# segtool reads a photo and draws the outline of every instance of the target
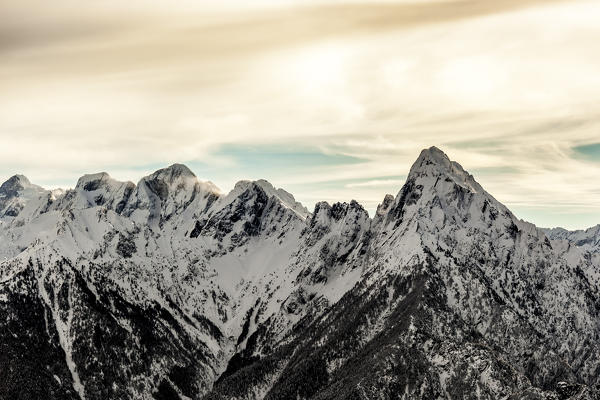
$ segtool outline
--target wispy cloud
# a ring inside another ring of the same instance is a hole
[[[373,179],[375,180],[370,180],[363,182],[349,183],[344,186],[350,188],[373,187],[389,187],[391,186],[396,187],[400,187],[405,181],[401,179]]]

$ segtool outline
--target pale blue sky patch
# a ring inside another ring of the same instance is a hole
[[[368,160],[337,153],[329,153],[315,147],[296,145],[298,144],[278,145],[261,145],[257,146],[249,145],[241,145],[228,144],[223,146],[214,153],[215,157],[229,157],[233,159],[236,165],[243,168],[248,167],[271,172],[275,168],[300,168],[361,163]]]
[[[586,159],[600,162],[600,143],[594,143],[592,144],[582,145],[574,147],[573,150],[577,155]]]

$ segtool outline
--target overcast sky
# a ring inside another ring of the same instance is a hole
[[[503,0],[346,2],[342,1],[238,1],[43,1],[0,1],[0,181],[20,172],[44,187],[73,187],[81,174],[106,170],[116,179],[137,181],[142,176],[176,161],[187,164],[202,180],[211,180],[225,192],[238,180],[264,178],[292,193],[310,209],[317,200],[346,201],[356,199],[372,212],[387,193],[397,194],[421,148],[437,145],[466,169],[494,196],[520,216],[541,226],[589,227],[600,222],[600,1],[529,1]]]

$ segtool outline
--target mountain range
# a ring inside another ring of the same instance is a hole
[[[521,220],[477,183],[474,177],[435,146],[421,152],[396,196],[386,195],[372,217],[359,203],[317,203],[311,213],[289,193],[263,180],[238,182],[230,193],[224,195],[213,183],[200,181],[187,167],[178,163],[141,179],[137,184],[115,180],[105,173],[82,176],[73,190],[46,190],[17,174],[0,186],[0,399],[546,399],[600,399],[600,225],[582,232],[541,228]]]

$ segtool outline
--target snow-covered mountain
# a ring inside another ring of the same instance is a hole
[[[226,195],[210,182],[200,182],[186,166],[176,164],[141,179],[137,184],[116,181],[105,173],[82,176],[73,190],[49,192],[17,175],[0,186],[0,399],[271,399],[522,398],[535,399],[598,398],[600,391],[600,266],[595,238],[598,230],[582,233],[540,229],[519,219],[483,189],[468,172],[435,147],[422,151],[397,196],[387,195],[372,219],[359,203],[317,204],[311,214],[290,194],[262,180],[240,182]]]
[[[561,228],[543,229],[543,230],[551,240],[564,240],[584,250],[592,253],[596,253],[600,252],[600,225],[596,225],[585,230],[577,230],[571,231]]]

